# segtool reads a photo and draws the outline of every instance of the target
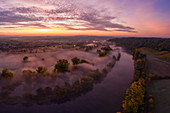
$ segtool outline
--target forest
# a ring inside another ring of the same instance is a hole
[[[146,47],[161,51],[170,51],[170,39],[168,38],[139,38],[133,37],[129,37],[127,38],[113,38],[108,40],[108,41],[115,42],[116,42],[117,47],[118,46],[122,46],[126,48],[131,52],[136,48]]]

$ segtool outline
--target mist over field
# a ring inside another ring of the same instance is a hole
[[[170,7],[170,0],[94,0],[90,1],[84,0],[0,0],[0,113],[169,113],[170,109],[169,104],[170,100],[169,96],[170,92],[170,76],[169,72],[170,66]]]

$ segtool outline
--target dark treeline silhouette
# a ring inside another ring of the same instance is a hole
[[[109,39],[108,41],[116,42],[117,47],[118,46],[122,46],[129,50],[130,50],[131,53],[134,49],[135,48],[147,47],[150,48],[161,51],[170,51],[170,40],[169,38],[165,39],[167,38],[139,38],[131,37],[129,38],[117,38]]]

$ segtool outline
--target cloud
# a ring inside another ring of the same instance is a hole
[[[0,11],[0,22],[6,22],[11,23],[22,22],[35,21],[39,21],[40,19],[41,18],[33,17],[34,16],[30,17],[22,15],[16,14],[11,11],[3,10],[5,11]]]
[[[0,23],[2,24],[6,22],[7,22],[12,25],[17,25],[21,27],[32,27],[53,28],[59,28],[57,27],[65,28],[69,30],[89,30],[108,31],[112,31],[131,32],[136,33],[135,28],[118,23],[114,21],[118,17],[107,14],[107,10],[105,9],[101,11],[86,5],[78,4],[80,3],[76,1],[78,0],[69,0],[71,1],[65,0],[55,0],[57,1],[51,0],[37,0],[34,2],[43,2],[48,5],[53,6],[53,8],[44,8],[36,6],[29,7],[23,6],[24,7],[19,7],[1,8],[0,11]],[[23,24],[20,22],[27,22],[27,24]],[[105,12],[105,14],[102,13]],[[30,1],[32,0],[27,0]]]
[[[137,33],[137,31],[130,30],[126,29],[128,30],[123,30],[119,29],[121,30],[114,30],[117,31],[128,32]]]

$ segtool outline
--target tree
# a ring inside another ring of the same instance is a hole
[[[104,51],[99,53],[99,57],[103,57],[107,55],[108,53],[108,51]]]
[[[45,95],[45,93],[43,89],[42,88],[38,88],[36,91],[36,95],[40,97],[44,97]]]
[[[95,69],[97,70],[93,70],[91,73],[91,77],[95,80],[101,79],[102,75],[102,73],[98,70],[100,69]]]
[[[5,78],[9,78],[13,77],[13,73],[11,72],[7,69],[3,69],[2,72],[1,76]]]
[[[23,72],[22,72],[24,77],[27,79],[31,79],[36,73],[36,72],[29,70],[23,70]]]
[[[74,66],[75,65],[76,65],[80,63],[80,59],[76,57],[72,58],[71,60]]]
[[[50,87],[46,87],[44,90],[46,95],[52,95],[53,93],[52,89]]]
[[[145,87],[145,80],[142,78],[140,79],[139,80],[132,83],[129,89],[127,89],[125,99],[123,102],[123,105],[122,106],[125,112],[128,113],[136,113],[140,110],[144,110],[144,103]]]
[[[81,76],[81,84],[84,90],[85,89],[87,88],[87,89],[92,87],[93,85],[93,80],[95,80],[91,77],[87,76],[83,76],[82,78]]]
[[[56,70],[59,72],[64,72],[69,71],[69,64],[67,60],[65,59],[59,59],[61,60],[57,61],[57,63],[54,68],[54,72],[56,72]]]
[[[24,92],[26,93],[22,94],[22,97],[25,99],[33,99],[34,97],[34,95],[30,92]]]
[[[105,47],[103,47],[100,49],[107,51],[111,51],[113,49],[109,46]]]
[[[39,67],[38,67],[36,71],[41,74],[44,74],[47,70],[45,67],[41,66]]]
[[[89,62],[83,59],[83,60],[80,61],[80,63],[85,63],[89,64]]]
[[[23,61],[27,61],[28,60],[28,56],[25,56],[23,59]]]

